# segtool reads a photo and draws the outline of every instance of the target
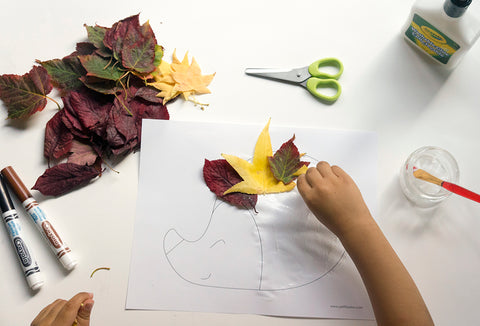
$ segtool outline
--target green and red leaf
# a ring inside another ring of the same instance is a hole
[[[46,69],[40,66],[34,66],[28,73],[21,76],[12,74],[0,75],[0,98],[5,104],[8,110],[8,118],[14,119],[27,117],[35,113],[35,112],[43,110],[46,105],[47,101],[46,97],[53,88],[50,77]]]
[[[106,31],[103,43],[106,47],[112,51],[115,59],[121,62],[121,54],[123,47],[124,38],[126,37],[130,25],[135,26],[140,26],[139,21],[139,16],[138,14],[126,18],[119,21],[114,24],[111,28]]]
[[[108,57],[112,55],[111,50],[107,49],[104,43],[104,41],[105,35],[108,30],[108,28],[96,25],[94,26],[89,26],[85,24],[84,27],[86,28],[88,36],[89,42],[97,49],[96,52],[103,57]]]
[[[86,72],[79,60],[76,56],[68,56],[62,59],[56,59],[45,61],[41,61],[37,60],[37,62],[45,68],[52,79],[52,83],[61,90],[72,90],[80,88],[83,84],[80,79]]]
[[[114,24],[110,29],[106,31],[104,39],[104,45],[113,52],[114,58],[120,62],[124,68],[131,70],[144,75],[153,72],[156,67],[155,63],[159,63],[159,56],[163,55],[163,49],[158,48],[156,39],[153,31],[148,21],[141,26],[139,22],[139,16],[138,14],[124,19]]]
[[[274,156],[268,158],[270,165],[271,170],[274,176],[277,180],[281,181],[285,184],[289,184],[291,182],[299,175],[295,173],[304,166],[308,166],[310,162],[303,162],[299,160],[301,156],[298,149],[294,143],[295,134],[291,139],[283,144],[280,149],[275,152]]]
[[[95,54],[89,55],[79,56],[80,62],[87,72],[87,76],[90,76],[108,80],[117,81],[121,79],[125,73],[123,69],[110,60]]]
[[[152,72],[156,69],[155,63],[157,42],[153,31],[149,23],[147,22],[140,26],[129,25],[123,43],[123,47],[121,52],[122,64],[125,68],[133,70],[142,74],[148,74]]]

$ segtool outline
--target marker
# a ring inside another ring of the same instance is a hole
[[[72,270],[77,264],[77,262],[71,254],[71,249],[64,243],[44,212],[40,207],[38,203],[31,194],[12,167],[9,166],[0,171],[1,173],[11,187],[13,191],[22,203],[23,206],[29,214],[40,232],[42,234],[57,258],[66,270]]]
[[[2,214],[2,219],[3,219],[15,249],[28,284],[32,290],[38,290],[44,283],[39,267],[33,256],[31,251],[28,247],[22,234],[22,229],[18,219],[18,215],[14,207],[13,203],[9,194],[3,177],[0,174],[0,210]]]

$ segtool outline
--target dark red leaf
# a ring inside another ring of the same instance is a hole
[[[137,106],[137,113],[138,113],[136,125],[137,129],[137,135],[139,143],[141,142],[142,119],[156,119],[169,120],[169,113],[166,106],[162,104],[162,101],[156,102],[157,103],[147,100],[142,97],[137,97],[141,89],[145,89],[148,87],[144,87],[137,91],[133,100],[132,104]],[[143,95],[147,96],[144,92]]]
[[[73,140],[72,145],[69,152],[71,153],[68,158],[67,163],[73,163],[81,165],[92,165],[97,161],[98,155],[96,151],[88,144],[75,140]]]
[[[66,155],[69,151],[72,145],[73,135],[70,131],[64,124],[61,120],[66,110],[60,110],[47,122],[45,130],[44,150],[44,154],[45,158],[49,161],[53,159],[58,159]]]
[[[234,185],[242,181],[242,179],[226,160],[222,159],[210,161],[205,159],[203,170],[203,175],[206,183],[210,190],[216,194],[220,198],[232,204],[242,208],[251,209],[255,209],[258,197],[255,193],[254,195],[241,193],[238,192],[225,195],[222,194]]]
[[[126,154],[135,149],[139,145],[138,140],[137,124],[136,123],[138,113],[137,112],[136,107],[131,105],[129,98],[122,94],[116,96],[112,109],[110,110],[108,123],[106,131],[107,136],[106,140],[110,146],[114,155]]]
[[[169,114],[167,108],[163,105],[159,103],[154,103],[147,101],[140,97],[136,96],[138,92],[137,88],[131,86],[126,93],[121,93],[116,96],[113,107],[110,111],[106,132],[106,139],[114,155],[119,155],[127,153],[138,148],[140,144],[141,132],[142,118],[157,119],[169,119]]]
[[[76,50],[72,55],[78,56],[83,55],[89,55],[93,54],[96,50],[96,49],[95,45],[89,42],[80,42],[76,44]]]
[[[108,117],[108,113],[112,105],[111,98],[83,88],[82,90],[69,92],[69,95],[64,98],[64,102],[68,102],[68,107],[75,112],[82,129],[94,130],[104,125]]]
[[[163,98],[159,97],[157,97],[158,92],[159,91],[155,89],[150,87],[140,87],[135,94],[135,97],[138,97],[144,99],[144,100],[149,102],[162,104],[163,102]]]
[[[64,113],[61,117],[64,124],[70,131],[73,135],[82,138],[89,139],[89,133],[87,129],[83,127],[74,108],[70,103],[70,94],[73,92],[69,92],[65,97],[61,97],[64,104],[64,110],[63,108]]]
[[[100,171],[94,167],[90,166],[74,164],[75,163],[62,163],[46,170],[43,175],[38,178],[33,188],[32,189],[38,190],[43,194],[49,196],[58,196],[70,191],[87,183],[94,178],[100,175]]]

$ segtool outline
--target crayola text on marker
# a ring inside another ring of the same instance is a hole
[[[22,234],[22,229],[18,219],[18,215],[14,207],[10,197],[2,175],[0,175],[0,209],[2,213],[2,218],[5,224],[18,257],[21,266],[28,284],[32,290],[38,290],[44,283],[39,267],[30,250]]]

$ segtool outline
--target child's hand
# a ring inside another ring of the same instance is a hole
[[[93,294],[84,292],[81,292],[72,297],[69,301],[58,299],[43,309],[32,322],[30,326],[70,326],[74,325],[83,326],[88,326],[90,323],[90,314],[94,303],[93,298]]]
[[[373,220],[358,188],[350,176],[338,166],[331,166],[326,162],[319,162],[316,167],[312,167],[308,169],[305,175],[299,176],[297,184],[299,192],[314,215],[328,228],[341,239],[348,231],[362,225],[368,225]]]

